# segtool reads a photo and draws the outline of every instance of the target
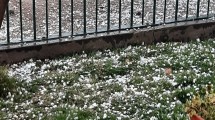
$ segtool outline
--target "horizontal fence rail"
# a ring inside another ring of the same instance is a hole
[[[43,41],[48,42],[52,40],[64,38],[69,38],[71,39],[77,36],[87,37],[87,35],[101,33],[108,33],[114,31],[119,31],[132,29],[145,28],[153,26],[162,25],[187,21],[191,21],[203,19],[214,19],[215,15],[215,0],[14,0],[9,3],[0,33],[0,45],[25,44],[32,42],[39,42]]]

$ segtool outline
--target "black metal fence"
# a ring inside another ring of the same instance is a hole
[[[0,31],[0,45],[23,44],[34,42],[44,41],[49,42],[55,39],[67,38],[72,39],[77,36],[81,36],[85,37],[91,34],[96,35],[99,33],[106,33],[114,31],[119,31],[132,29],[145,28],[152,26],[163,25],[171,23],[175,23],[187,21],[191,21],[203,19],[214,19],[215,13],[215,0],[15,0],[10,3],[6,12],[6,16],[4,19],[3,25]]]

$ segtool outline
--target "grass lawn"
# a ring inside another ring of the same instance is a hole
[[[129,46],[126,48],[120,48],[116,49],[77,54],[52,60],[31,60],[20,63],[7,66],[8,75],[12,77],[16,77],[16,79],[6,78],[13,82],[5,85],[8,89],[0,89],[9,94],[2,94],[0,104],[0,115],[2,119],[33,119],[56,120],[71,120],[75,119],[79,120],[92,119],[126,119],[165,120],[172,119],[184,120],[189,119],[184,111],[183,104],[197,92],[201,92],[206,85],[215,83],[215,40],[211,39],[206,41],[201,41],[197,40],[189,43],[159,43],[155,45],[147,46]],[[4,80],[0,77],[1,81]]]

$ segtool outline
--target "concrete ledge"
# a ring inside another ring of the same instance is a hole
[[[163,25],[156,27],[136,30],[124,31],[119,32],[115,33],[110,33],[106,35],[100,36],[99,35],[95,36],[91,36],[84,38],[74,38],[68,41],[63,41],[59,40],[58,42],[43,44],[39,44],[37,45],[33,44],[29,46],[16,47],[10,46],[6,49],[0,49],[0,63],[14,63],[18,62],[32,58],[38,59],[53,58],[60,55],[65,55],[77,52],[86,51],[121,47],[125,47],[129,45],[135,45],[145,43],[146,45],[155,44],[159,42],[187,42],[191,40],[199,39],[204,40],[210,38],[215,38],[215,21],[192,21],[190,22],[186,22],[174,24]]]

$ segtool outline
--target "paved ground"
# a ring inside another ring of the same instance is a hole
[[[32,7],[32,0],[22,0],[22,4],[23,18],[22,17],[23,25],[23,33],[25,38],[32,38],[33,34],[33,25],[32,12],[33,14]],[[59,29],[58,26],[59,22],[58,21],[59,10],[58,12],[58,0],[48,0],[48,14],[49,14],[48,18],[49,32],[50,35],[57,34]],[[46,23],[45,8],[45,0],[36,0],[36,12],[37,32],[38,38],[45,36],[46,26],[45,28]],[[15,0],[10,3],[11,8],[15,11],[14,14],[10,16],[10,24],[11,38],[20,38],[20,21],[19,0]],[[71,0],[62,0],[62,32],[71,32]],[[74,21],[73,21],[75,33],[80,32],[83,28],[83,5],[82,0],[74,0],[74,17]],[[107,29],[107,0],[98,0],[98,27]],[[95,4],[95,0],[87,0],[87,29],[95,29],[95,9],[96,11]],[[119,22],[119,1],[115,0],[111,0],[111,27],[118,27]],[[122,25],[128,25],[130,21],[130,0],[122,0]],[[139,25],[142,21],[142,0],[134,0],[134,24]],[[152,22],[153,6],[153,0],[145,0],[144,24],[150,23]],[[157,0],[156,15],[156,19],[161,22],[163,19],[164,0]],[[169,0],[167,3],[167,15],[166,19],[173,19],[175,10],[175,3],[173,0]],[[179,17],[185,18],[186,8],[186,0],[180,0],[179,3]],[[196,0],[190,0],[189,12],[190,16],[195,15],[196,11]],[[202,1],[201,3],[200,14],[202,15],[206,13],[207,7],[207,1]],[[6,27],[5,20],[2,28],[0,31],[0,39],[5,39],[5,25]],[[215,1],[211,1],[211,13],[215,13],[215,6],[214,8]]]

